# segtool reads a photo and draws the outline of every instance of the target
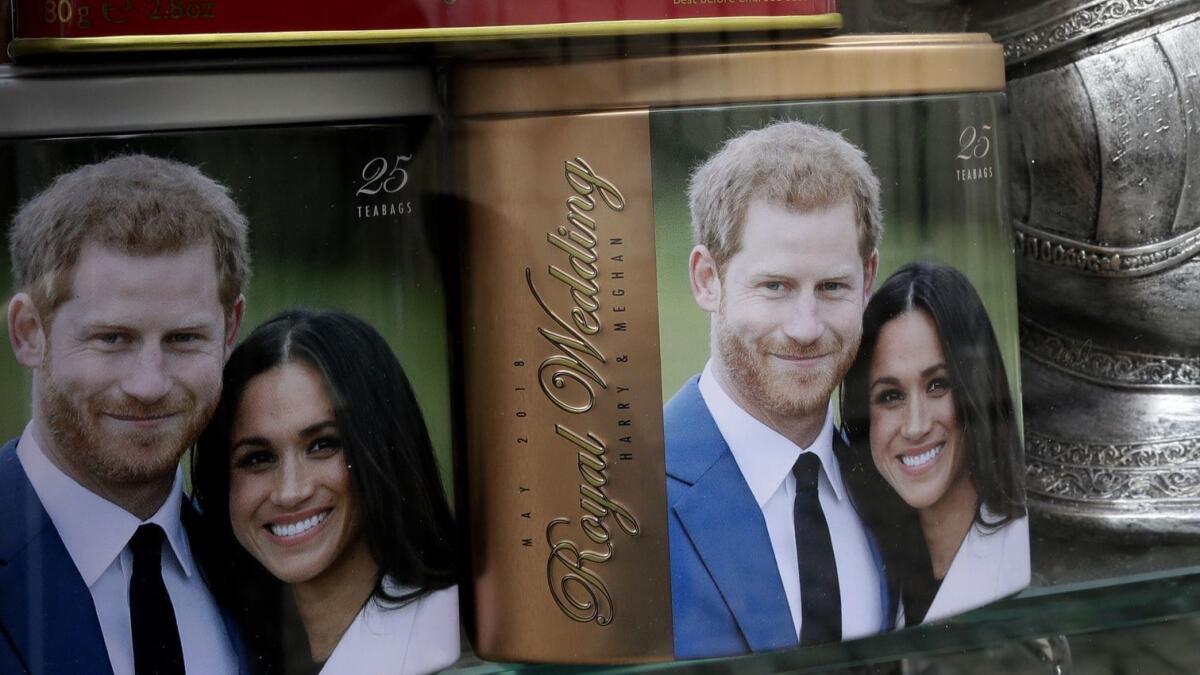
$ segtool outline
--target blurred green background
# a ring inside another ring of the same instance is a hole
[[[959,269],[970,279],[985,303],[1003,354],[1014,401],[1020,411],[1019,347],[1014,260],[1009,225],[1005,220],[1007,182],[999,167],[1005,166],[1003,129],[1004,99],[1000,94],[963,95],[656,110],[651,116],[652,169],[658,284],[663,397],[668,400],[688,378],[700,371],[709,356],[709,316],[696,306],[689,287],[687,261],[693,245],[686,191],[689,174],[728,139],[778,120],[806,121],[833,129],[864,151],[881,182],[885,227],[877,286],[902,264],[917,260],[941,262]],[[992,178],[960,182],[958,169],[992,167]],[[988,153],[977,142],[963,150],[964,130],[974,126],[976,137],[987,135]],[[959,154],[973,155],[967,160],[958,159]]]
[[[249,221],[253,272],[242,336],[279,311],[292,307],[338,308],[360,316],[385,335],[412,382],[431,435],[452,504],[449,357],[447,311],[440,260],[442,228],[431,205],[443,154],[427,119],[406,119],[381,124],[311,127],[307,126],[0,141],[0,210],[6,229],[20,204],[42,190],[57,174],[119,154],[146,153],[192,164],[228,187]],[[0,436],[5,440],[19,435],[29,417],[30,376],[7,351],[0,359],[0,376],[7,385],[0,395]],[[410,180],[395,194],[355,195],[363,181],[363,166],[374,157],[386,157],[393,166],[397,155],[413,155],[405,165]],[[411,201],[413,214],[359,218],[358,206]],[[2,263],[4,298],[12,297],[11,277],[6,246]]]

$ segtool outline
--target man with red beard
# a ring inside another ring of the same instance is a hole
[[[697,304],[711,315],[710,358],[702,373],[686,382],[664,409],[675,650],[677,658],[717,656],[855,638],[891,628],[894,609],[878,552],[860,520],[842,482],[834,447],[844,442],[834,428],[831,395],[851,365],[861,337],[863,311],[878,268],[877,244],[882,230],[878,182],[861,151],[830,130],[799,122],[780,122],[731,139],[693,173],[688,191],[695,245],[688,260],[691,288]]]
[[[185,524],[193,514],[183,494],[179,460],[209,420],[220,393],[222,369],[238,335],[249,271],[246,222],[225,188],[187,164],[132,154],[77,169],[61,176],[18,211],[9,233],[15,290],[7,314],[10,343],[18,361],[32,372],[32,418],[21,434],[0,451],[0,673],[233,673],[243,669],[236,633],[219,610],[195,566]]]

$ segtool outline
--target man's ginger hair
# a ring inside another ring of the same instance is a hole
[[[94,243],[128,254],[151,256],[178,251],[211,242],[219,283],[219,300],[228,311],[248,285],[250,270],[246,219],[231,198],[228,189],[193,167],[176,161],[142,155],[125,155],[81,167],[57,177],[49,187],[23,205],[13,220],[8,236],[15,290],[29,293],[37,307],[49,314],[70,297],[74,269],[84,245]]]
[[[781,121],[760,129],[749,131],[729,140],[692,173],[688,192],[694,242],[706,246],[719,271],[741,249],[741,233],[750,203],[758,198],[800,213],[824,209],[849,201],[855,210],[860,254],[865,262],[876,249],[883,230],[880,202],[880,184],[861,150],[847,141],[839,134],[823,127],[796,121]]]

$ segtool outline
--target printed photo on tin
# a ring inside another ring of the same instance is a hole
[[[0,410],[0,583],[0,672],[73,672],[283,672],[430,672],[454,663],[461,649],[451,501],[451,359],[439,232],[432,209],[443,154],[430,117],[381,124],[271,127],[130,135],[0,140],[0,201],[10,245],[4,260],[10,357],[0,360],[6,403]]]
[[[1024,494],[1015,278],[1002,175],[1001,94],[659,110],[650,114],[674,645],[676,658],[720,656],[847,640],[937,621],[1015,593],[1030,583],[1029,538]]]

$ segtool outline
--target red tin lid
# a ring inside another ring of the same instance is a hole
[[[285,0],[14,0],[14,38],[9,51],[15,56],[40,52],[101,51],[432,41],[782,29],[834,30],[842,27],[835,0],[641,0],[621,2],[571,2],[540,0],[410,0],[382,3],[372,0],[344,0],[334,3],[297,3]]]

